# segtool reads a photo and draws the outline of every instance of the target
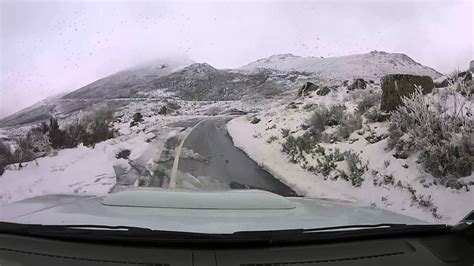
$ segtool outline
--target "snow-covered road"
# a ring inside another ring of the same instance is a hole
[[[182,173],[180,177],[190,176],[183,173],[189,174],[196,178],[205,178],[221,184],[225,187],[234,188],[255,188],[269,191],[286,196],[296,196],[295,192],[275,178],[247,156],[244,152],[235,147],[226,130],[226,124],[232,117],[225,116],[202,119],[193,129],[185,139],[183,149],[188,152],[179,160],[178,170]],[[202,189],[210,189],[203,184]],[[193,156],[188,156],[191,151]]]

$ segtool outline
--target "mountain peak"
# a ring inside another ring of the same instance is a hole
[[[299,56],[296,56],[290,53],[285,53],[287,54],[279,54],[273,55],[269,57],[256,60],[255,62],[262,63],[268,63],[273,62],[284,61],[289,59],[300,58]]]
[[[206,63],[194,63],[190,65],[184,68],[183,67],[183,71],[189,72],[202,73],[207,73],[219,71],[217,69]]]
[[[404,54],[398,53],[390,53],[382,51],[372,51],[369,53],[344,56],[323,58],[311,57],[300,57],[289,54],[283,55],[276,55],[255,61],[240,68],[242,70],[253,71],[264,68],[287,72],[294,71],[312,73],[326,80],[343,80],[355,78],[364,78],[374,80],[389,74],[403,74],[426,75],[436,79],[442,74],[431,68],[422,65]]]

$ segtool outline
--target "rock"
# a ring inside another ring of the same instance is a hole
[[[121,150],[116,156],[117,159],[128,159],[131,153],[132,152],[128,149],[123,149],[125,150]]]
[[[383,77],[381,81],[382,95],[381,107],[380,109],[385,112],[389,112],[394,110],[402,104],[401,98],[408,96],[414,92],[415,92],[415,85],[420,86],[424,94],[430,93],[434,87],[433,80],[428,76],[419,76],[404,74],[395,74],[389,75]]]
[[[298,96],[305,96],[309,95],[312,91],[315,91],[319,89],[319,86],[314,84],[315,83],[310,82],[306,82],[298,91]]]
[[[158,112],[158,114],[163,115],[167,115],[169,112],[168,108],[166,107],[168,106],[162,106]]]
[[[447,87],[449,84],[450,79],[446,76],[442,76],[438,78],[433,81],[434,83],[435,88],[440,88]]]
[[[320,96],[324,96],[328,94],[330,92],[330,88],[329,88],[325,86],[317,90],[316,94]]]
[[[298,107],[296,103],[295,102],[291,102],[285,107],[288,109],[297,109]]]
[[[389,184],[394,185],[395,181],[394,180],[393,175],[389,174],[390,175],[384,175],[383,178],[383,184],[387,185]]]
[[[352,83],[348,86],[348,90],[352,90],[361,89],[366,89],[367,85],[367,83],[364,79],[358,78],[356,79],[354,79]]]
[[[133,115],[132,120],[130,123],[130,127],[132,127],[138,125],[139,123],[144,121],[143,119],[143,115],[140,113],[138,112]]]
[[[472,72],[474,72],[474,60],[472,60],[471,59],[470,64],[469,70]]]
[[[459,72],[457,76],[459,80],[464,81],[462,82],[467,82],[472,81],[472,73],[469,71],[462,71],[464,72]]]
[[[250,123],[255,124],[256,124],[260,122],[262,120],[257,117],[254,117],[250,122]]]

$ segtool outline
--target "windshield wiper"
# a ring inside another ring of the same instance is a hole
[[[66,239],[66,240],[125,241],[163,243],[171,244],[169,243],[191,244],[196,243],[218,244],[226,243],[237,244],[241,243],[252,244],[281,244],[300,243],[362,237],[385,237],[403,234],[424,233],[437,233],[449,231],[450,227],[443,224],[433,225],[429,224],[425,225],[387,224],[338,226],[332,227],[305,229],[272,230],[264,231],[242,231],[226,234],[218,234],[187,232],[152,230],[147,228],[124,226],[92,225],[49,225],[8,223],[0,222],[0,233]]]

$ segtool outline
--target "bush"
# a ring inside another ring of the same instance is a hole
[[[361,160],[359,154],[357,154],[351,151],[347,151],[349,152],[345,152],[345,159],[348,164],[349,168],[349,175],[347,175],[348,180],[351,181],[352,185],[358,187],[360,187],[362,183],[364,180],[363,175],[368,169],[368,163],[364,164]]]
[[[304,161],[304,154],[312,154],[320,152],[321,148],[313,138],[313,134],[307,132],[302,135],[296,138],[291,135],[287,137],[285,142],[282,145],[282,151],[290,156],[290,161],[294,163],[298,162],[302,160]]]
[[[381,122],[386,121],[389,117],[390,115],[391,114],[382,112],[380,108],[380,105],[377,105],[370,108],[366,111],[364,115],[370,123],[371,122]]]
[[[368,167],[367,163],[362,163],[359,155],[351,151],[348,151],[341,153],[337,147],[333,153],[326,154],[322,153],[323,157],[317,158],[317,166],[313,168],[316,173],[322,174],[325,179],[332,175],[334,179],[342,178],[343,180],[350,181],[353,186],[360,187],[364,180],[363,175],[367,171]],[[349,168],[349,175],[343,170],[337,168],[337,162],[343,161],[345,160]]]
[[[82,143],[86,146],[95,146],[96,143],[115,137],[116,131],[111,127],[114,120],[114,111],[111,109],[106,107],[87,114],[80,119],[68,125],[62,130],[59,127],[57,120],[54,118],[50,118],[50,124],[47,130],[51,146],[56,149],[73,148]],[[139,120],[139,116],[133,116]]]
[[[109,108],[103,108],[91,114],[83,121],[85,121],[84,125],[86,129],[86,133],[82,139],[82,143],[86,146],[93,146],[97,143],[115,137],[116,132],[111,125],[114,120],[114,111]]]
[[[279,139],[275,136],[273,135],[271,136],[270,136],[266,142],[270,144],[271,143],[276,140],[277,140]]]
[[[474,156],[474,144],[471,136],[463,136],[463,140],[458,143],[450,144],[452,143],[440,143],[429,145],[427,148],[421,149],[419,158],[423,163],[426,170],[436,177],[441,178],[444,183],[448,183],[451,179],[455,179],[459,177],[469,176],[473,172]]]
[[[311,130],[317,132],[323,132],[326,126],[332,126],[339,125],[343,119],[344,115],[345,106],[341,105],[336,105],[329,108],[324,106],[320,106],[314,111],[313,115],[309,118],[308,124],[311,128]]]
[[[64,148],[67,146],[66,143],[66,139],[67,137],[64,131],[60,130],[58,122],[56,118],[52,117],[51,116],[48,130],[49,132],[49,140],[51,144],[54,149]]]
[[[345,139],[349,138],[350,134],[354,131],[359,129],[362,128],[362,119],[360,115],[358,114],[354,115],[350,114],[346,114],[343,119],[340,123],[340,125],[337,131],[337,137],[340,139]]]
[[[418,90],[409,97],[402,98],[404,105],[393,111],[391,116],[389,130],[390,137],[389,142],[389,148],[396,148],[396,153],[408,155],[412,152],[418,152],[420,161],[426,170],[444,182],[448,179],[464,177],[472,173],[474,158],[474,153],[472,137],[474,133],[474,123],[463,111],[464,106],[461,104],[455,105],[454,110],[447,108],[445,101],[436,102],[431,98],[423,96],[421,90],[417,89]]]
[[[382,96],[381,92],[374,92],[376,93],[369,94],[362,98],[362,100],[358,103],[357,108],[357,113],[362,114],[363,114],[372,107],[377,106],[380,108],[381,96]]]
[[[12,163],[13,163],[13,156],[11,152],[10,146],[1,140],[0,141],[0,175],[2,175],[4,171],[6,166]]]
[[[26,137],[24,138],[19,138],[16,140],[17,146],[13,154],[13,163],[19,163],[19,167],[21,168],[22,167],[22,163],[26,162],[31,161],[37,158],[37,157],[34,151],[33,143],[30,138]]]
[[[285,138],[289,136],[290,130],[291,129],[286,128],[282,128],[281,131],[282,137]]]
[[[327,107],[318,107],[310,118],[307,123],[310,129],[311,134],[316,141],[327,141],[343,139],[347,139],[353,131],[362,128],[362,120],[359,114],[351,115],[353,114],[347,114],[344,112],[345,108],[343,105],[336,105],[328,109]],[[335,135],[328,136],[328,135],[323,133],[327,126],[339,126],[335,134]]]

